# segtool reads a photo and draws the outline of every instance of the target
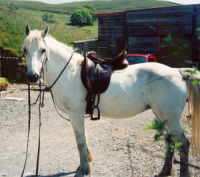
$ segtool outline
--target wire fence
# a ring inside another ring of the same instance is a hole
[[[19,60],[23,59],[21,57],[17,57],[9,56],[1,56],[0,54],[0,59],[8,59]]]

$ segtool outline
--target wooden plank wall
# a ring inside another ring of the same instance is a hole
[[[166,64],[173,67],[179,67],[184,66],[185,60],[189,60],[193,58],[190,45],[192,44],[193,36],[195,32],[195,18],[196,14],[195,9],[195,5],[189,5],[185,6],[175,6],[171,7],[155,8],[131,11],[126,13],[127,24],[126,25],[126,33],[130,42],[133,43],[129,46],[135,50],[129,48],[129,52],[137,52],[137,48],[139,53],[153,53],[158,56],[158,62]],[[179,46],[183,44],[188,47],[182,48]],[[186,53],[185,50],[189,50]],[[137,43],[134,42],[137,41]]]
[[[129,35],[128,40],[130,43],[128,49],[128,53],[143,54],[157,54],[159,51],[159,44],[160,38],[157,36],[130,36]]]
[[[92,40],[80,41],[78,41],[74,43],[74,47],[78,53],[83,54],[84,56],[85,52],[91,51],[94,51],[98,53],[98,40],[94,39],[96,40],[93,39]]]
[[[184,60],[200,61],[200,53],[198,49],[200,46],[200,42],[197,37],[200,36],[200,32],[198,28],[200,29],[200,4],[196,5],[189,5],[166,7],[146,9],[140,9],[136,10],[128,11],[123,15],[116,17],[111,16],[99,18],[99,41],[107,42],[107,47],[108,55],[115,55],[129,42],[131,42],[128,49],[128,53],[153,53],[157,55],[159,62],[166,64],[173,67],[179,67],[184,66]],[[167,41],[169,44],[169,37],[171,37],[171,44],[166,45]],[[187,47],[181,49],[180,45],[182,44]]]
[[[126,13],[127,23],[127,35],[166,35],[170,32],[174,34],[193,34],[193,25],[194,9],[194,5],[190,5],[188,6],[175,6],[171,7],[155,8],[131,11]]]
[[[199,51],[200,47],[200,39],[199,41],[200,35],[200,4],[197,5],[195,5],[195,14],[196,12],[195,21],[195,28],[194,43],[194,47],[196,47],[195,50],[195,56],[196,56],[194,60],[197,62],[198,62],[199,66],[200,69],[200,49]]]
[[[105,42],[107,43],[107,56],[112,57],[116,55],[125,47],[126,32],[125,28],[126,29],[125,17],[123,16],[119,16],[121,17],[111,17],[107,18],[107,17],[99,19],[99,34],[98,38],[100,43]],[[103,55],[105,55],[104,52],[99,49],[99,53]]]

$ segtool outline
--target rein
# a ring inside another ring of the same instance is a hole
[[[44,91],[52,90],[51,89],[56,83],[60,77],[63,73],[70,62],[74,53],[74,51],[73,51],[68,61],[60,73],[56,79],[50,87],[46,87],[47,90]],[[47,58],[47,57],[46,56],[46,58]]]
[[[70,62],[73,56],[74,52],[75,51],[73,51],[68,61],[60,73],[57,77],[55,81],[54,81],[50,87],[46,87],[42,89],[40,87],[40,92],[37,99],[36,100],[33,104],[36,104],[38,100],[42,93],[42,102],[41,107],[44,107],[44,93],[46,92],[50,92],[54,106],[58,114],[64,119],[68,121],[70,121],[70,120],[60,114],[57,107],[56,106],[55,100],[53,94],[51,90],[53,86],[54,86],[65,70]],[[44,65],[48,59],[46,55],[46,58],[43,63],[43,67]],[[43,70],[42,68],[41,75],[43,71]]]
[[[50,87],[46,87],[42,89],[41,82],[40,80],[39,85],[39,90],[40,92],[34,104],[36,104],[38,101],[39,99],[39,123],[38,146],[37,156],[36,169],[36,175],[34,176],[38,177],[39,166],[40,150],[40,146],[41,122],[41,108],[44,107],[44,95],[45,91],[50,92],[51,94],[52,100],[54,104],[54,106],[58,114],[63,118],[68,121],[70,121],[70,120],[64,117],[58,112],[58,108],[56,107],[55,100],[53,96],[53,94],[51,90],[53,86],[54,86],[65,70],[70,62],[74,53],[73,51],[68,61],[56,79]],[[30,85],[28,82],[28,133],[26,147],[26,153],[24,165],[21,175],[21,177],[23,177],[26,166],[28,156],[29,146],[30,133],[31,117],[31,102],[30,89]],[[45,63],[46,65],[46,61],[48,61],[48,59],[46,55],[44,62],[43,60],[41,75],[43,71],[43,67]],[[23,57],[26,55],[24,54],[21,56]],[[40,78],[41,80],[41,76],[40,74]]]

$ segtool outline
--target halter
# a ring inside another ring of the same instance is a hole
[[[68,121],[70,121],[69,119],[61,115],[61,113],[59,113],[58,108],[56,106],[54,97],[51,88],[52,90],[52,88],[56,83],[63,73],[67,67],[71,60],[73,56],[74,52],[75,51],[73,51],[68,61],[60,73],[57,77],[55,81],[54,81],[50,87],[46,87],[42,89],[40,87],[40,92],[36,100],[33,104],[36,104],[38,101],[41,95],[42,95],[41,100],[42,100],[41,107],[45,106],[44,105],[44,95],[45,91],[48,92],[52,93],[51,94],[52,100],[54,104],[54,106],[58,114],[64,119]],[[45,65],[47,60],[48,62],[48,59],[46,55],[45,54],[46,58],[46,59],[43,60],[43,65],[44,67],[44,63]],[[43,66],[40,74],[40,79],[43,72]]]

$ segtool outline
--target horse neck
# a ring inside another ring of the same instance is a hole
[[[44,80],[47,86],[51,86],[52,84],[57,78],[71,57],[73,58],[71,60],[67,67],[63,73],[60,77],[59,80],[62,80],[64,74],[65,83],[70,78],[70,74],[72,74],[72,69],[74,73],[75,72],[76,62],[77,59],[76,58],[78,54],[73,54],[73,50],[70,50],[65,47],[57,45],[53,44],[52,46],[51,42],[48,46],[49,51],[48,52],[48,56],[49,62],[47,61],[46,65],[44,68]]]

